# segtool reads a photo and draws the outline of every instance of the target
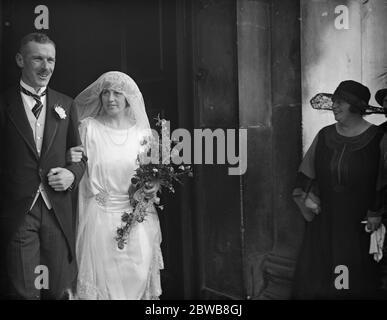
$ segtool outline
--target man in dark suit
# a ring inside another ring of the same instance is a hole
[[[2,290],[3,297],[14,299],[61,299],[72,284],[76,275],[74,215],[72,207],[72,192],[77,186],[87,165],[85,156],[79,163],[66,164],[65,156],[68,149],[81,144],[78,129],[78,118],[71,98],[47,87],[55,67],[55,43],[45,35],[40,33],[32,33],[22,39],[20,49],[16,56],[17,65],[21,68],[21,82],[0,96],[0,169],[1,187],[0,198],[1,258],[3,281]]]

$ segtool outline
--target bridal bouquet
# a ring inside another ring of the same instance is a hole
[[[138,168],[136,170],[134,175],[131,180],[131,187],[129,191],[129,197],[131,206],[134,210],[131,212],[124,212],[121,218],[121,226],[117,228],[117,234],[115,238],[119,249],[123,249],[127,241],[131,228],[137,223],[143,222],[147,214],[154,206],[162,211],[164,206],[160,204],[160,197],[155,197],[149,200],[145,195],[144,190],[150,188],[152,184],[158,183],[160,186],[159,192],[166,191],[171,193],[175,193],[175,183],[183,184],[183,177],[193,177],[191,165],[177,165],[172,161],[179,153],[175,148],[177,141],[170,141],[170,131],[166,120],[158,117],[156,124],[160,132],[162,137],[160,142],[157,131],[157,137],[147,139],[141,142],[141,149],[137,159]]]

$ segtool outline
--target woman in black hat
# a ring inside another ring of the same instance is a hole
[[[330,102],[336,123],[325,127],[319,131],[300,166],[297,187],[292,194],[308,222],[296,270],[294,292],[295,298],[308,299],[342,299],[375,298],[379,282],[378,266],[369,252],[370,234],[365,231],[364,219],[368,229],[374,231],[380,227],[382,210],[380,193],[376,191],[379,172],[380,145],[384,130],[364,120],[363,115],[376,108],[368,105],[370,92],[368,88],[357,82],[349,80],[341,83],[333,94],[320,94],[319,99]]]

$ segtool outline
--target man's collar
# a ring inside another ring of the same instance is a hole
[[[47,87],[43,87],[39,88],[39,90],[37,91],[32,87],[28,85],[21,79],[20,80],[20,84],[23,88],[32,93],[39,95],[46,90]]]

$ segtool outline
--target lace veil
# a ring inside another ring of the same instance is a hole
[[[103,74],[94,82],[84,90],[74,99],[78,110],[80,120],[90,117],[96,117],[101,110],[102,106],[100,95],[104,89],[112,89],[122,93],[130,107],[127,109],[126,114],[135,124],[137,128],[145,134],[143,135],[149,135],[150,127],[148,118],[146,113],[144,101],[141,93],[137,85],[133,79],[126,74],[118,71],[111,71]]]

